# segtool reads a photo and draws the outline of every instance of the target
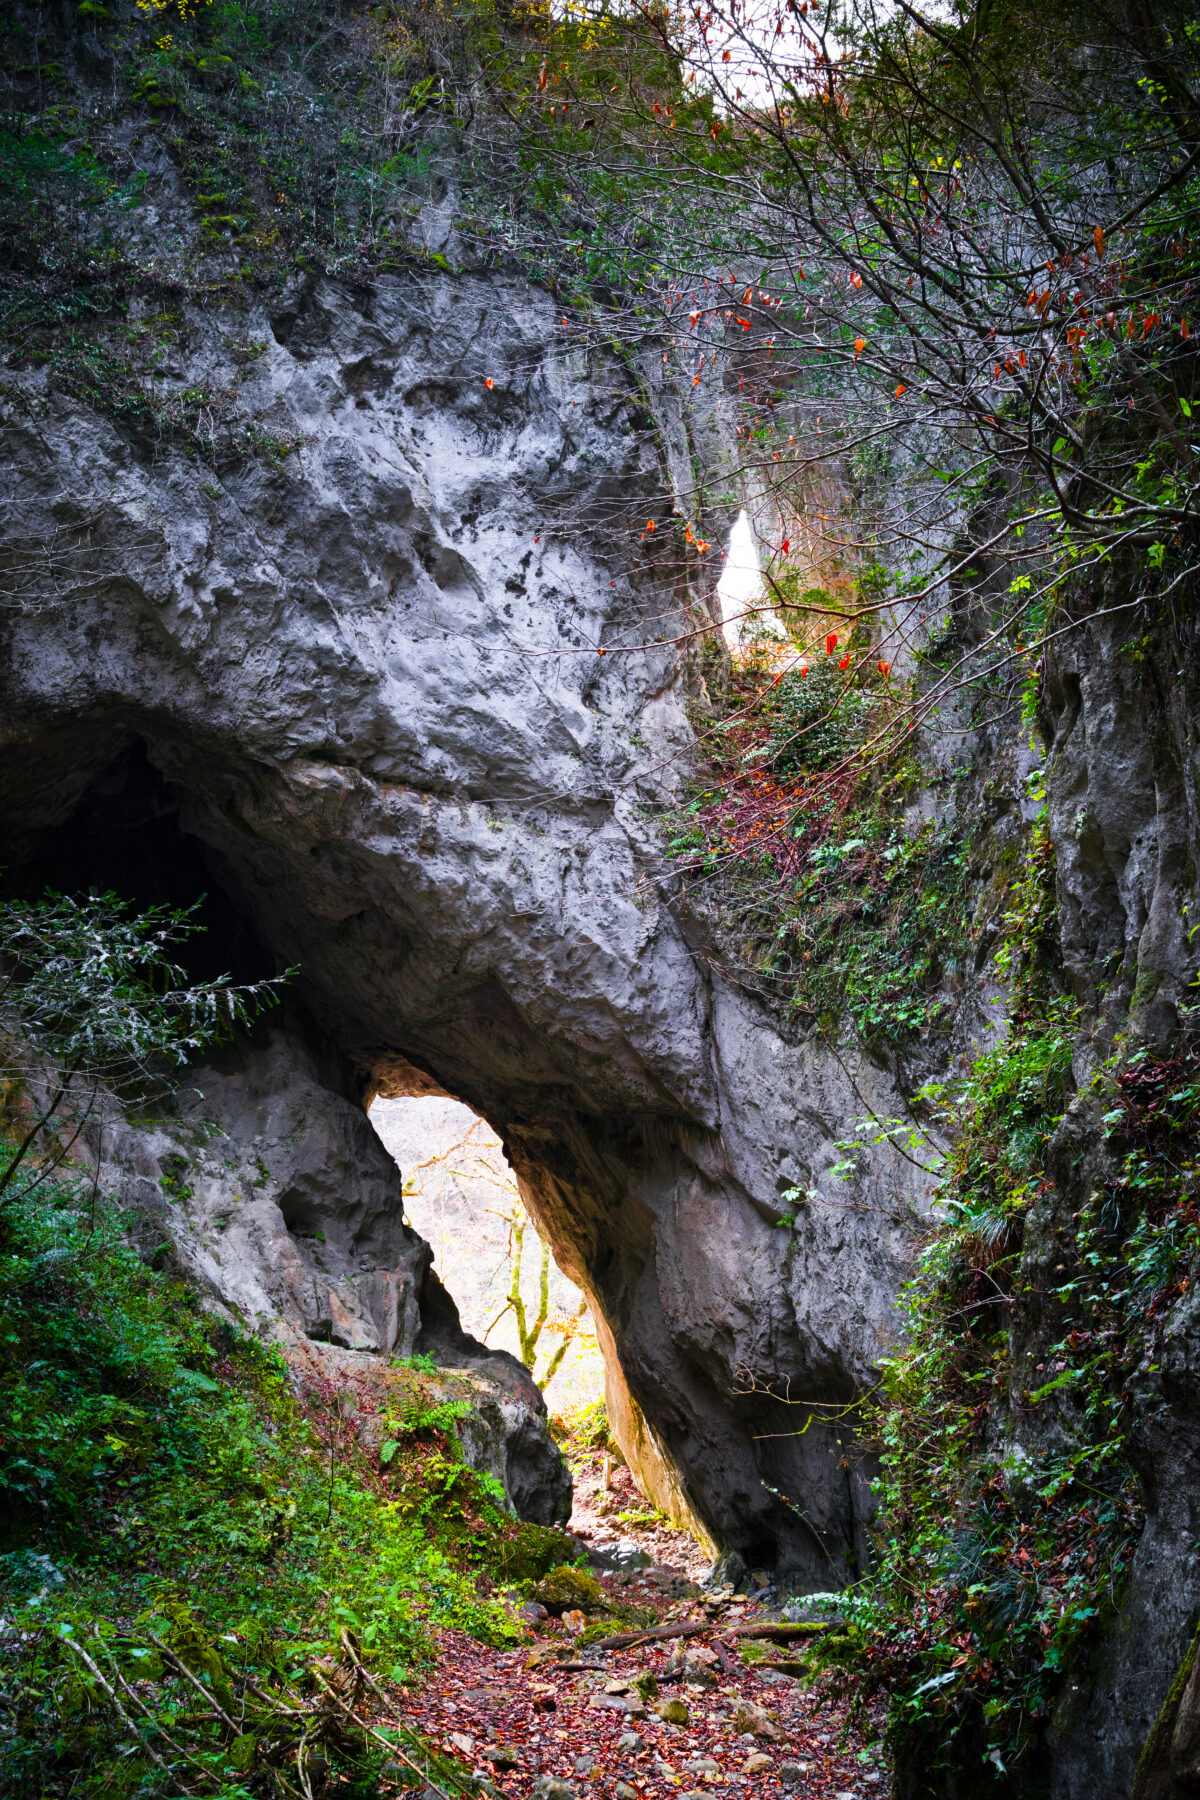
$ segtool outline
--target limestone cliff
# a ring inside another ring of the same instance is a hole
[[[661,851],[642,804],[670,793],[688,756],[691,664],[659,639],[704,599],[657,575],[639,536],[647,510],[670,517],[672,465],[687,466],[697,449],[620,357],[562,353],[551,298],[517,283],[436,274],[383,278],[365,293],[310,279],[237,318],[237,340],[263,346],[250,365],[233,360],[228,319],[192,316],[187,379],[232,381],[296,448],[278,465],[246,458],[216,472],[69,401],[37,369],[10,369],[2,385],[4,519],[29,575],[5,621],[0,799],[4,859],[20,883],[99,881],[140,898],[206,899],[212,954],[223,968],[296,969],[287,1040],[266,1040],[240,1072],[198,1073],[203,1108],[229,1115],[246,1155],[261,1138],[267,1173],[216,1238],[207,1212],[192,1258],[216,1291],[256,1320],[275,1307],[301,1330],[363,1348],[420,1342],[422,1248],[403,1232],[371,1131],[346,1109],[369,1095],[445,1088],[493,1123],[564,1269],[588,1291],[613,1347],[614,1408],[648,1488],[676,1512],[689,1507],[713,1541],[822,1587],[854,1570],[866,1549],[867,1479],[820,1420],[800,1436],[811,1403],[842,1404],[858,1391],[893,1334],[891,1303],[908,1254],[890,1158],[850,1188],[830,1175],[838,1137],[865,1099],[885,1115],[897,1110],[889,1076],[847,1046],[839,1059],[790,1032],[690,946],[657,882]],[[796,1233],[776,1230],[782,1191],[799,1185],[816,1195]],[[803,1402],[801,1409],[741,1389],[749,1376]]]

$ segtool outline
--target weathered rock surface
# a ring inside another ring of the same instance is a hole
[[[1197,951],[1188,938],[1188,919],[1197,917],[1199,833],[1196,684],[1182,677],[1197,664],[1194,617],[1166,645],[1173,667],[1164,672],[1160,645],[1148,661],[1137,660],[1122,646],[1119,631],[1096,627],[1067,640],[1050,663],[1046,685],[1049,819],[1056,852],[1061,942],[1066,970],[1085,1007],[1076,1064],[1081,1090],[1121,1027],[1159,1047],[1173,1043],[1196,976]],[[1160,1326],[1158,1344],[1133,1384],[1128,1425],[1131,1456],[1140,1477],[1146,1518],[1116,1621],[1074,1671],[1051,1728],[1050,1791],[1055,1800],[1127,1800],[1140,1755],[1191,1641],[1200,1611],[1200,1311],[1193,1290],[1177,1301]],[[1064,1205],[1084,1199],[1103,1134],[1096,1105],[1084,1091],[1050,1149]],[[1030,1238],[1049,1237],[1054,1219],[1033,1219]],[[1174,1797],[1192,1789],[1169,1781],[1154,1794]],[[1052,1271],[1033,1271],[1049,1287]]]
[[[206,1199],[188,1253],[226,1303],[362,1349],[406,1345],[440,1329],[419,1247],[402,1230],[356,1099],[440,1087],[465,1099],[495,1126],[563,1267],[592,1296],[608,1346],[617,1424],[649,1490],[676,1513],[691,1510],[712,1539],[823,1587],[851,1573],[863,1550],[867,1481],[822,1423],[798,1437],[811,1401],[848,1401],[892,1336],[892,1299],[907,1250],[904,1167],[881,1162],[855,1187],[830,1176],[838,1138],[867,1102],[894,1113],[890,1081],[847,1046],[841,1060],[781,1033],[762,1009],[694,952],[651,879],[657,852],[641,803],[670,792],[688,745],[689,660],[655,641],[702,600],[665,561],[671,470],[706,458],[677,413],[659,429],[624,364],[553,348],[557,315],[548,297],[513,285],[440,277],[384,280],[367,295],[311,283],[237,331],[268,346],[244,378],[260,417],[301,444],[281,469],[246,460],[216,476],[181,454],[146,447],[49,390],[36,372],[9,373],[2,394],[4,516],[46,581],[6,618],[0,709],[0,853],[23,882],[98,880],[142,898],[207,899],[214,965],[252,973],[297,964],[290,1028],[310,1045],[285,1071],[268,1037],[250,1073],[200,1072],[199,1114],[231,1105],[239,1150],[270,1141],[268,1185],[236,1203]],[[217,384],[235,378],[220,328],[192,319],[191,373]],[[794,1233],[777,1228],[782,1190],[812,1191]],[[328,1060],[350,1058],[362,1084],[354,1097]],[[315,1158],[306,1134],[316,1117],[327,1138]]]

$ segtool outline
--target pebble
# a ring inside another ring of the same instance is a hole
[[[625,1753],[635,1754],[644,1748],[644,1740],[635,1732],[630,1731],[622,1734],[617,1741],[617,1749]]]
[[[615,1800],[640,1800],[638,1790],[630,1784],[622,1780],[616,1783],[614,1789]]]
[[[685,1728],[689,1722],[689,1712],[685,1703],[678,1699],[670,1699],[660,1705],[657,1710],[659,1718],[665,1723]]]
[[[809,1767],[807,1763],[792,1762],[784,1762],[779,1768],[779,1778],[782,1785],[787,1786],[794,1786],[807,1779],[809,1772]]]

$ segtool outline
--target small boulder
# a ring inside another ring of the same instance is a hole
[[[535,1782],[531,1791],[533,1800],[576,1800],[575,1789],[568,1783],[560,1778],[548,1775],[541,1775]]]
[[[635,1678],[632,1685],[642,1702],[648,1704],[659,1697],[659,1686],[655,1675],[651,1672],[644,1672]]]
[[[623,1780],[618,1780],[615,1785],[613,1792],[616,1800],[641,1800],[636,1788]]]
[[[518,1610],[518,1618],[528,1625],[535,1626],[545,1621],[549,1616],[547,1608],[536,1601],[531,1600],[524,1603]]]
[[[633,1731],[627,1731],[620,1736],[617,1741],[617,1750],[626,1754],[636,1754],[644,1748],[644,1741],[639,1734]]]
[[[807,1780],[809,1775],[809,1764],[802,1762],[787,1761],[781,1764],[779,1770],[779,1780],[784,1787],[793,1787]]]
[[[740,1734],[750,1734],[773,1741],[778,1741],[782,1735],[778,1724],[765,1709],[749,1701],[742,1701],[737,1708],[734,1719],[735,1730]]]
[[[506,1746],[492,1745],[482,1749],[481,1759],[496,1769],[503,1771],[516,1770],[519,1766],[519,1757],[516,1751]]]
[[[763,1773],[773,1766],[773,1758],[762,1752],[754,1752],[742,1763],[742,1772],[748,1776],[755,1776]]]
[[[664,1702],[656,1709],[658,1717],[665,1723],[685,1728],[689,1722],[689,1712],[685,1703],[681,1700],[673,1698]]]
[[[574,1765],[574,1774],[579,1779],[589,1779],[597,1767],[595,1757],[589,1754],[576,1757]]]
[[[564,1565],[552,1570],[533,1588],[531,1598],[553,1615],[561,1616],[570,1611],[603,1612],[608,1609],[604,1594],[595,1576],[582,1569]]]

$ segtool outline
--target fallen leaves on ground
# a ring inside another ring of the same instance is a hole
[[[695,1686],[678,1675],[684,1647],[664,1639],[602,1654],[572,1648],[562,1627],[550,1621],[525,1649],[496,1651],[455,1630],[439,1633],[438,1661],[419,1689],[403,1697],[397,1719],[511,1800],[547,1800],[569,1800],[551,1784],[564,1781],[581,1800],[656,1800],[717,1790],[752,1800],[870,1800],[889,1791],[878,1752],[879,1720],[870,1715],[847,1727],[847,1705],[820,1699],[780,1672],[736,1663],[711,1686]],[[658,1603],[663,1620],[712,1619],[712,1602]],[[654,1594],[651,1580],[618,1576],[601,1579],[613,1598],[626,1598],[635,1583],[639,1605]],[[760,1609],[743,1602],[721,1608],[716,1621],[723,1630],[750,1621]],[[655,1710],[669,1702],[684,1704],[687,1724],[669,1724]],[[660,1686],[646,1705],[633,1684],[651,1673]]]

